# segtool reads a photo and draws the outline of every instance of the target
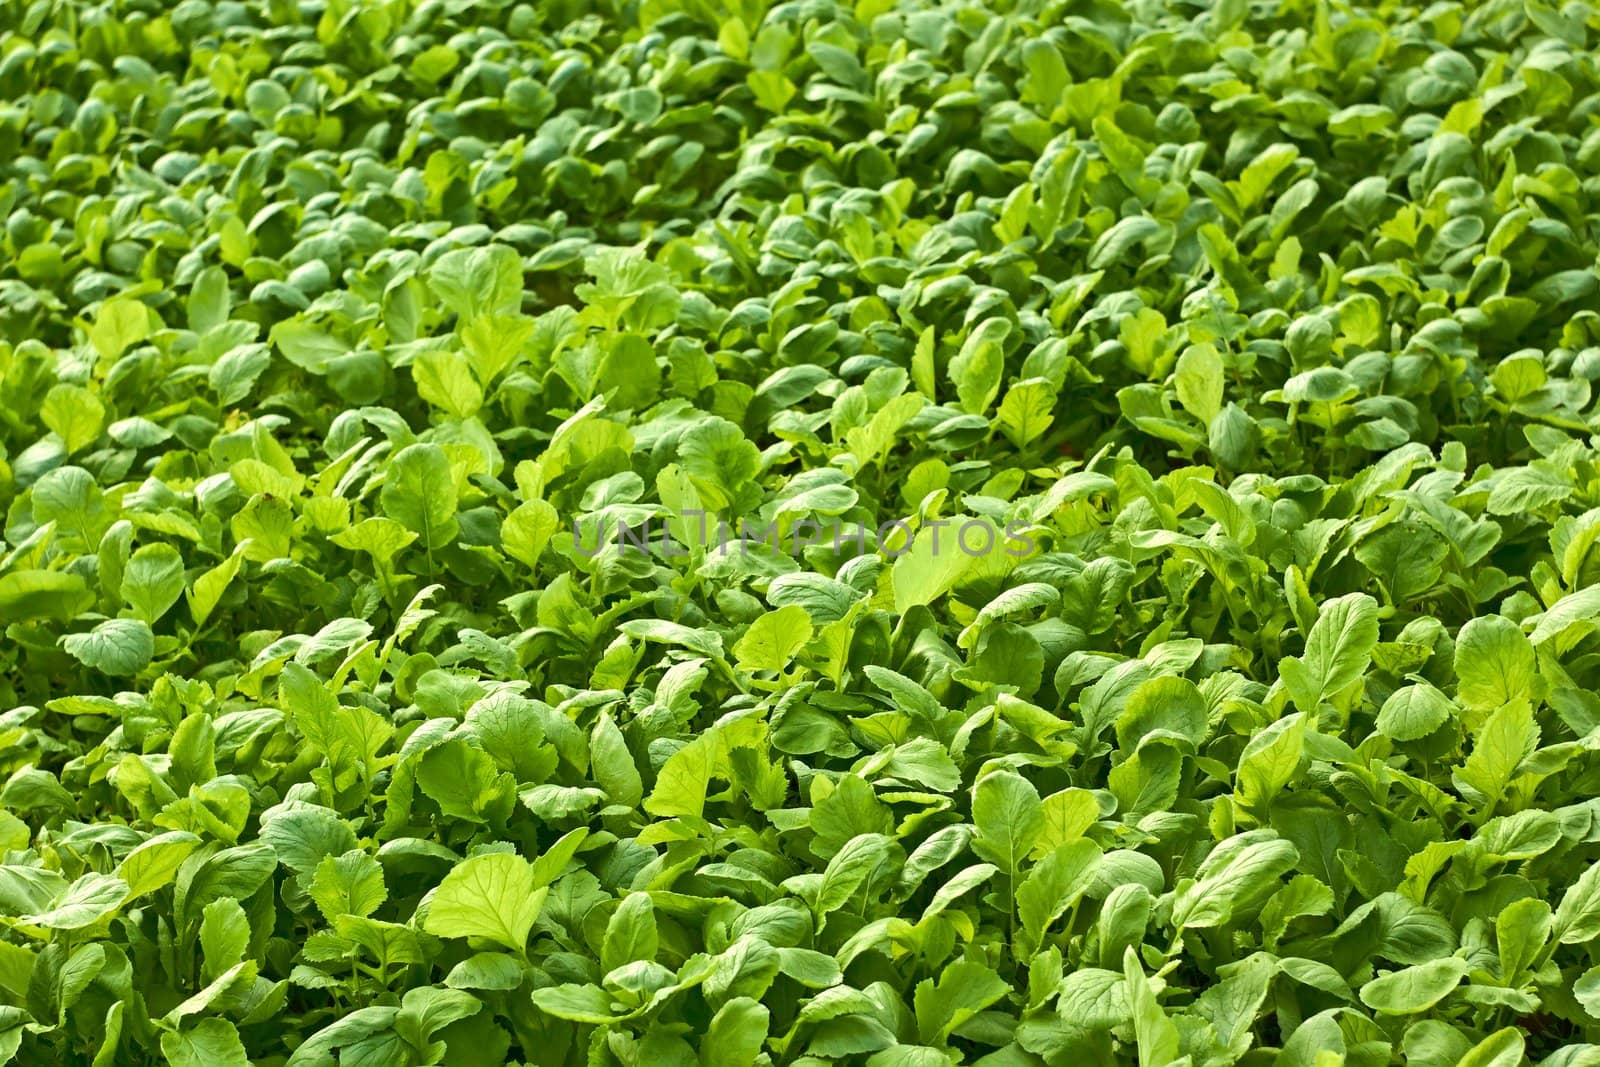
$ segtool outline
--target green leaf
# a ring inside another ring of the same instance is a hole
[[[1163,1067],[1178,1060],[1180,1048],[1180,1035],[1176,1025],[1161,1008],[1149,980],[1145,975],[1132,946],[1125,950],[1123,962],[1127,1001],[1132,1013],[1139,1067]]]
[[[848,841],[832,858],[818,880],[813,909],[820,926],[824,926],[831,914],[849,905],[872,877],[889,862],[891,841],[882,834],[861,834]]]
[[[702,1062],[735,1067],[753,1067],[768,1036],[770,1013],[768,1008],[748,997],[735,997],[722,1005],[713,1017],[700,1047]]]
[[[133,553],[126,563],[122,578],[121,593],[124,602],[133,612],[136,618],[148,624],[154,624],[175,604],[184,591],[184,562],[178,551],[169,544],[159,543],[142,547]]]
[[[511,955],[495,952],[479,952],[463,960],[452,969],[446,979],[446,984],[453,988],[494,990],[501,991],[518,989],[524,978],[524,965]]]
[[[216,609],[225,593],[238,573],[244,557],[237,551],[221,563],[210,569],[196,579],[185,595],[191,613],[197,626],[203,626]]]
[[[1524,1061],[1525,1039],[1523,1033],[1515,1027],[1507,1027],[1492,1034],[1477,1044],[1458,1061],[1457,1067],[1516,1067]]]
[[[534,990],[532,996],[535,1007],[553,1017],[580,1023],[598,1025],[613,1022],[618,1014],[614,1009],[611,995],[596,985],[564,984]]]
[[[146,622],[130,619],[113,619],[100,623],[90,632],[68,635],[60,643],[70,655],[89,668],[111,676],[129,676],[141,672],[152,661],[155,646],[153,633]]]
[[[89,331],[89,341],[102,357],[108,360],[115,360],[131,347],[144,341],[151,336],[153,312],[139,300],[128,298],[114,298],[105,301],[100,305]]]
[[[1011,442],[1019,448],[1025,448],[1047,431],[1055,420],[1054,409],[1056,392],[1047,380],[1037,378],[1015,383],[1008,389],[996,417],[996,423]]]
[[[476,414],[483,405],[485,395],[464,355],[453,352],[428,351],[419,354],[411,367],[418,394],[431,405],[458,419],[467,419]]]
[[[699,420],[684,435],[678,446],[679,460],[708,511],[720,512],[727,508],[741,488],[757,473],[760,461],[759,451],[732,422],[720,418]]]
[[[955,1029],[1006,995],[1010,987],[993,969],[974,962],[958,961],[945,967],[937,980],[925,979],[915,988],[914,1003],[918,1033],[923,1041],[931,1045],[942,1045]]]
[[[790,605],[765,614],[754,620],[732,649],[735,659],[742,668],[753,671],[783,671],[811,639],[813,628],[809,615],[803,607]]]
[[[1493,811],[1503,797],[1523,760],[1530,756],[1538,745],[1540,729],[1528,704],[1520,701],[1499,708],[1488,716],[1476,735],[1470,755],[1452,776],[1456,786],[1485,813]]]
[[[1455,710],[1447,697],[1426,681],[1396,689],[1384,703],[1378,714],[1376,724],[1378,731],[1391,739],[1402,742],[1417,741],[1431,734],[1455,714]]]
[[[453,739],[428,749],[415,768],[416,784],[428,797],[435,801],[445,816],[481,824],[490,821],[497,809],[507,807],[516,782],[510,774],[499,771],[493,757],[461,739]]]
[[[1360,996],[1363,1003],[1381,1013],[1395,1015],[1417,1014],[1430,1009],[1452,993],[1468,972],[1468,964],[1456,957],[1446,957],[1376,977],[1361,987]]]
[[[248,396],[259,378],[271,366],[272,358],[265,344],[248,344],[232,349],[220,356],[210,369],[207,376],[208,385],[217,395],[219,402],[225,405],[237,404]]]
[[[1274,797],[1295,780],[1300,768],[1306,745],[1307,722],[1303,713],[1296,713],[1281,719],[1254,736],[1246,745],[1240,755],[1236,778],[1240,800],[1246,806],[1263,811]]]
[[[1378,640],[1377,604],[1366,594],[1354,593],[1324,603],[1307,638],[1303,657],[1288,657],[1279,665],[1282,679],[1296,707],[1307,713],[1314,713],[1322,701],[1338,693],[1361,677],[1368,665]]]
[[[230,898],[224,898],[212,902],[203,909],[199,937],[204,962],[203,977],[213,980],[242,961],[249,944],[251,931],[247,917],[238,902]]]
[[[309,891],[318,908],[329,922],[342,915],[371,916],[387,898],[382,868],[377,861],[361,850],[351,850],[339,856],[325,856],[317,866]]]
[[[270,335],[272,343],[290,363],[316,375],[327,374],[339,358],[351,351],[348,345],[328,333],[300,320],[290,319],[280,322],[272,328]]]
[[[1533,645],[1516,624],[1498,615],[1487,615],[1470,620],[1461,630],[1456,639],[1455,664],[1458,681],[1457,697],[1465,707],[1476,710],[1490,710],[1518,700],[1533,700],[1537,682],[1535,651]]]
[[[180,865],[201,843],[199,836],[187,831],[170,831],[150,837],[126,855],[113,873],[129,886],[128,898],[135,899],[164,887],[172,882]]]
[[[75,385],[59,384],[49,390],[40,409],[40,420],[60,438],[67,455],[72,455],[97,440],[103,427],[106,410],[99,398],[87,389]]]
[[[637,807],[643,798],[643,782],[623,734],[609,714],[602,712],[597,719],[589,740],[589,746],[592,771],[596,782],[605,790],[610,802],[628,807]]]
[[[607,925],[601,955],[602,971],[609,972],[634,961],[654,961],[658,951],[658,931],[653,907],[649,893],[635,892],[625,896]]]
[[[50,570],[17,570],[0,577],[0,617],[17,621],[44,618],[66,621],[89,607],[93,600],[86,584],[79,575]]]
[[[168,1031],[161,1034],[160,1045],[167,1062],[175,1067],[249,1067],[250,1059],[234,1024],[225,1019],[211,1017],[202,1019],[186,1029]]]
[[[958,353],[949,362],[949,372],[963,410],[970,414],[985,414],[998,393],[1004,370],[1005,353],[1003,345],[1010,332],[1010,323],[1002,318],[990,318],[985,320],[969,334]]]
[[[1224,365],[1214,346],[1207,344],[1190,345],[1178,359],[1176,367],[1175,388],[1178,400],[1188,412],[1209,426],[1222,409],[1224,389]]]
[[[1080,838],[1056,848],[1037,863],[1016,891],[1017,913],[1029,947],[1040,945],[1049,926],[1079,902],[1092,886],[1095,869],[1101,854],[1100,848],[1088,839]]]
[[[535,567],[559,525],[559,517],[554,507],[545,501],[536,499],[521,504],[508,515],[501,526],[501,542],[507,553],[531,568]]]
[[[99,922],[117,911],[130,894],[130,886],[119,878],[91,873],[76,879],[46,910],[18,916],[15,921],[19,924],[53,930],[78,930]]]
[[[341,547],[369,554],[380,566],[388,564],[399,552],[417,539],[417,534],[407,529],[394,519],[378,516],[361,521],[340,532],[330,539]]]
[[[451,870],[430,897],[424,927],[426,931],[440,937],[476,937],[491,940],[520,954],[524,951],[529,934],[542,909],[548,888],[536,888],[533,866],[520,857],[505,853],[491,853],[470,858]]]
[[[1213,848],[1200,867],[1194,882],[1179,888],[1173,906],[1173,924],[1180,929],[1191,927],[1215,927],[1227,924],[1235,914],[1276,891],[1279,877],[1294,867],[1299,858],[1298,849],[1288,841],[1277,838],[1269,831],[1249,831],[1229,838]]]
[[[455,249],[440,256],[429,271],[428,282],[433,291],[449,310],[465,322],[487,315],[502,315],[519,311],[523,289],[521,260],[512,248],[499,244],[477,248]]]
[[[982,778],[972,792],[972,820],[978,832],[971,845],[979,857],[993,863],[1009,876],[1015,877],[1044,829],[1043,805],[1035,788],[1019,774],[1011,771],[997,771]]]
[[[455,539],[458,529],[456,514],[457,493],[449,462],[440,446],[421,442],[404,448],[389,462],[379,500],[386,516],[416,534],[423,547],[430,550],[442,547]]]
[[[976,558],[959,544],[961,526],[976,521],[967,516],[954,516],[942,527],[927,526],[918,531],[908,550],[902,550],[894,562],[891,572],[895,613],[903,614],[918,605],[932,604],[949,591],[976,565]],[[974,544],[982,544],[974,533]]]
[[[271,812],[263,818],[260,829],[261,836],[271,846],[277,861],[301,875],[312,876],[324,858],[330,855],[341,855],[358,847],[352,827],[334,811],[325,807],[309,804],[300,804]]]
[[[1600,586],[1593,586],[1564,596],[1539,617],[1533,632],[1528,639],[1531,644],[1537,646],[1566,633],[1575,625],[1588,622],[1600,615]]]
[[[1561,944],[1579,944],[1587,942],[1600,935],[1600,864],[1591,864],[1565,889],[1555,913],[1554,923],[1555,935]]]
[[[645,803],[646,810],[660,817],[687,815],[698,817],[704,812],[709,784],[713,777],[722,774],[727,766],[726,745],[719,733],[703,734],[673,753],[659,772],[654,788]]]

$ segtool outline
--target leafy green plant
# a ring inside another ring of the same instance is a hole
[[[112,1065],[1059,1065],[1600,1064],[1600,469],[1593,383],[1600,378],[1600,14],[1582,0],[1354,5],[1338,0],[611,2],[0,0],[0,1062]]]

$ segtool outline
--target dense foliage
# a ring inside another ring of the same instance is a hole
[[[1600,467],[1593,385],[1600,373],[1600,15],[1586,3],[1099,0],[549,0],[519,5],[463,0],[0,0],[0,1057],[31,1065],[827,1065],[1600,1065]]]

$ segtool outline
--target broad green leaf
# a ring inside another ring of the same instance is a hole
[[[236,551],[223,561],[196,578],[185,594],[189,608],[197,626],[203,626],[215,611],[225,593],[239,572],[244,557]]]
[[[62,647],[85,666],[107,675],[122,677],[135,675],[149,665],[155,650],[154,634],[144,621],[129,619],[112,619],[99,624],[91,631],[66,636],[62,640]]]
[[[311,877],[325,857],[341,855],[357,847],[357,840],[352,827],[333,810],[319,805],[304,804],[277,810],[262,820],[260,831],[262,838],[271,846],[277,861],[298,874]]]
[[[67,454],[71,455],[81,450],[99,438],[106,412],[105,406],[97,396],[81,386],[58,384],[50,389],[40,409],[40,420],[60,438]]]
[[[429,550],[440,548],[456,538],[458,527],[456,512],[457,494],[449,462],[440,446],[425,443],[411,445],[400,451],[389,462],[380,498],[385,515],[417,535],[420,545]]]
[[[532,998],[534,1006],[541,1011],[556,1018],[587,1024],[606,1024],[616,1019],[619,1013],[614,1009],[611,995],[597,985],[563,984],[533,990]]]
[[[765,614],[752,622],[741,638],[732,648],[733,655],[740,666],[753,671],[783,671],[810,640],[813,630],[809,615],[802,607],[790,605]]]
[[[159,1039],[162,1053],[173,1067],[247,1067],[250,1063],[246,1049],[234,1024],[225,1019],[212,1017],[199,1020],[192,1027],[164,1032]]]
[[[976,567],[977,557],[960,543],[961,526],[978,521],[966,516],[954,516],[942,527],[927,526],[918,531],[908,548],[902,544],[892,566],[892,581],[895,612],[902,614],[916,606],[933,603],[953,588],[965,575]],[[973,534],[972,544],[979,547],[984,543]]]
[[[453,988],[499,990],[514,990],[520,986],[524,978],[524,967],[514,956],[497,952],[481,952],[470,956],[456,965],[446,978],[446,984]]]
[[[1303,713],[1295,713],[1280,720],[1254,736],[1241,752],[1236,776],[1240,799],[1245,805],[1262,810],[1281,791],[1293,782],[1299,770],[1305,748],[1306,720]]]
[[[133,298],[119,297],[106,300],[100,305],[89,331],[89,341],[104,359],[113,360],[122,355],[127,349],[144,341],[151,336],[153,312],[143,303]]]
[[[1186,410],[1209,426],[1221,410],[1224,390],[1224,365],[1214,346],[1207,344],[1197,344],[1185,349],[1176,364],[1175,387],[1177,398]]]
[[[241,963],[249,944],[251,931],[247,917],[238,902],[230,898],[223,898],[212,902],[203,909],[198,938],[204,962],[203,977],[213,980]]]
[[[513,249],[505,245],[496,244],[485,247],[458,249],[446,253],[434,263],[427,277],[430,287],[447,308],[465,322],[487,315],[497,315],[517,311],[520,307],[523,284],[521,261]]]
[[[916,987],[914,1003],[918,1032],[923,1041],[931,1045],[942,1044],[956,1028],[1007,994],[1009,986],[993,969],[974,962],[958,961],[946,966],[937,980],[926,979]]]
[[[484,400],[483,390],[474,377],[469,363],[462,354],[451,352],[430,351],[419,354],[412,366],[412,373],[419,395],[432,406],[458,419],[471,418],[482,407]]]
[[[414,772],[418,788],[436,803],[445,816],[473,823],[487,823],[500,808],[506,807],[515,783],[510,774],[499,771],[493,758],[483,750],[460,739],[453,739],[428,749],[417,763]]]
[[[23,925],[54,930],[76,930],[93,925],[114,913],[130,895],[130,886],[119,878],[91,873],[74,881],[61,896],[46,909],[35,913],[19,915],[15,921]]]
[[[1591,863],[1566,889],[1555,912],[1554,926],[1556,936],[1561,944],[1577,944],[1586,942],[1600,935],[1600,864]]]
[[[1019,448],[1025,448],[1047,431],[1055,419],[1054,410],[1056,392],[1045,379],[1031,379],[1013,384],[1007,391],[996,416],[996,422],[1011,442]]]
[[[601,970],[609,972],[637,960],[654,961],[658,951],[658,936],[656,920],[650,896],[643,892],[635,892],[626,896],[613,914],[606,928],[601,957]]]
[[[1514,1067],[1523,1062],[1526,1043],[1524,1033],[1516,1027],[1507,1027],[1493,1033],[1477,1044],[1458,1061],[1458,1067]]]
[[[1378,618],[1376,603],[1365,594],[1356,593],[1325,602],[1307,638],[1303,657],[1287,657],[1279,667],[1285,685],[1297,708],[1308,713],[1315,712],[1321,703],[1359,679],[1367,666],[1378,640]]]
[[[1360,994],[1362,1002],[1380,1013],[1394,1015],[1416,1014],[1428,1010],[1452,993],[1467,973],[1467,963],[1456,957],[1447,957],[1376,977],[1361,987]]]
[[[1016,891],[1017,913],[1031,947],[1040,944],[1048,927],[1079,902],[1092,885],[1092,876],[1101,851],[1093,842],[1081,838],[1060,846],[1037,863]]]
[[[363,851],[352,850],[339,856],[325,856],[317,866],[309,892],[325,919],[331,922],[340,915],[369,916],[381,906],[387,897],[382,868],[376,860]]]
[[[1426,681],[1399,688],[1386,699],[1377,716],[1376,725],[1379,732],[1396,741],[1417,741],[1431,734],[1453,716],[1454,710],[1448,698]]]
[[[1528,639],[1532,645],[1538,646],[1569,631],[1574,625],[1590,621],[1600,614],[1600,586],[1593,586],[1564,596],[1539,617],[1537,624]]]
[[[124,568],[121,590],[123,600],[139,620],[149,624],[157,622],[184,592],[184,567],[182,555],[169,544],[159,543],[142,547],[132,554]]]
[[[1004,369],[1004,342],[1010,331],[1010,323],[1002,318],[989,318],[970,333],[959,351],[949,362],[949,372],[963,410],[970,414],[985,414],[998,393]]]
[[[821,926],[826,924],[828,916],[847,905],[862,891],[869,880],[888,862],[890,855],[890,840],[880,834],[862,834],[850,840],[834,855],[821,875],[817,887],[813,909]]]
[[[1026,779],[1013,771],[998,771],[984,777],[972,791],[972,818],[977,831],[972,847],[979,857],[995,864],[1009,876],[1015,877],[1044,829],[1044,809],[1036,790]]]
[[[554,507],[545,501],[535,499],[521,504],[508,515],[501,526],[501,542],[507,552],[530,568],[535,567],[559,526],[559,517]]]
[[[548,889],[536,888],[532,865],[518,856],[506,853],[491,853],[470,858],[451,870],[430,897],[424,928],[435,936],[459,938],[476,937],[493,941],[519,954],[524,952],[528,936],[542,908]]]
[[[1539,742],[1540,728],[1529,705],[1524,700],[1502,706],[1489,715],[1475,736],[1471,752],[1453,775],[1454,784],[1484,812],[1492,812],[1503,797],[1523,760],[1533,753]]]
[[[280,322],[272,328],[270,335],[273,344],[290,363],[315,375],[327,375],[339,358],[349,353],[351,347],[333,335],[304,321],[291,319]]]
[[[1290,842],[1276,837],[1269,831],[1251,831],[1228,838],[1213,849],[1199,868],[1195,881],[1178,890],[1173,906],[1173,921],[1179,928],[1226,925],[1236,911],[1268,896],[1278,888],[1277,878],[1294,867],[1299,858],[1298,850]]]
[[[1534,647],[1516,624],[1499,615],[1486,615],[1471,620],[1460,630],[1455,643],[1455,664],[1458,681],[1457,698],[1469,709],[1490,710],[1518,700],[1533,700],[1536,691],[1537,677]]]
[[[748,997],[736,997],[723,1004],[712,1019],[701,1047],[702,1062],[737,1067],[753,1067],[768,1036],[770,1013],[768,1008]]]
[[[171,831],[149,838],[126,855],[114,873],[129,886],[128,899],[134,899],[164,887],[172,881],[180,865],[201,843],[199,836],[186,831]]]
[[[0,577],[0,611],[6,619],[18,621],[40,618],[51,618],[61,621],[69,620],[92,603],[92,597],[82,576],[59,571],[39,570],[18,570]]]

